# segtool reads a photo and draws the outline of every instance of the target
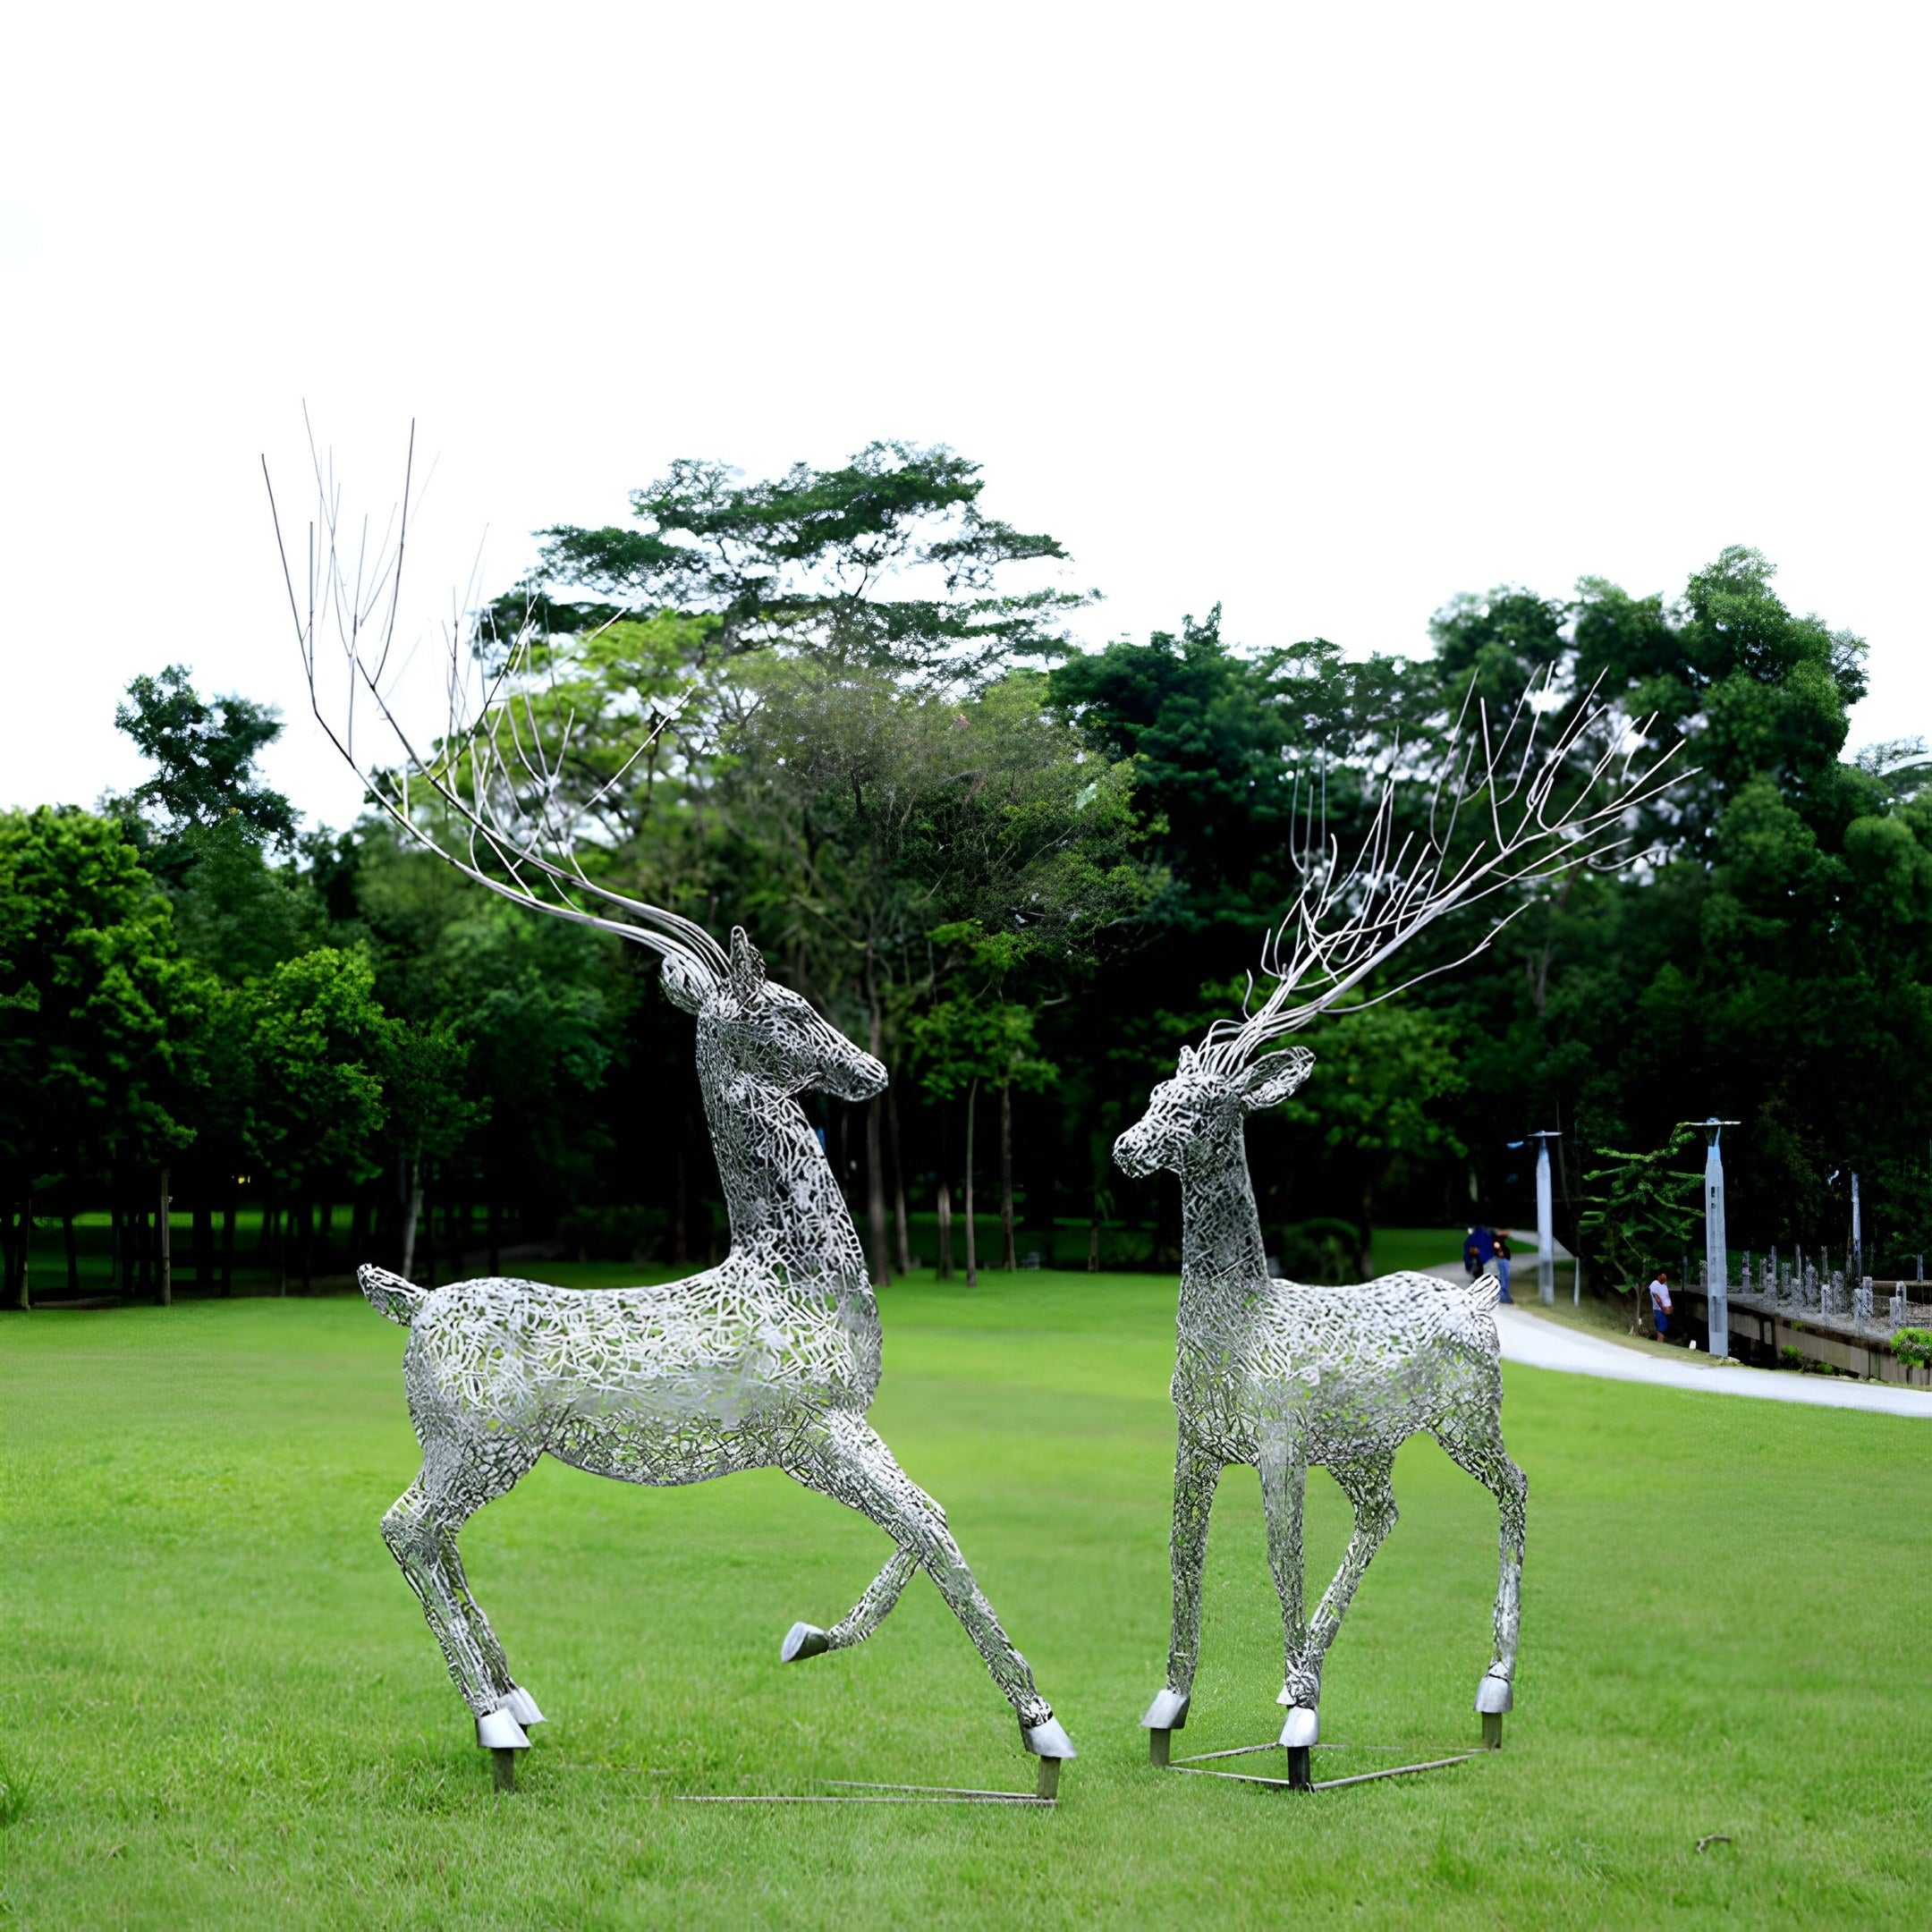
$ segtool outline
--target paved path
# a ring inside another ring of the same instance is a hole
[[[1878,1383],[1719,1365],[1686,1352],[1681,1360],[1631,1348],[1532,1314],[1519,1304],[1496,1309],[1503,1358],[1508,1361],[1563,1372],[1776,1401],[1883,1412],[1932,1419],[1932,1392]],[[1458,1263],[1428,1271],[1458,1282],[1468,1279]]]

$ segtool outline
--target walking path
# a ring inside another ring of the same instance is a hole
[[[1903,1386],[1788,1372],[1721,1366],[1686,1352],[1682,1360],[1658,1356],[1541,1318],[1518,1303],[1496,1309],[1503,1360],[1555,1371],[1771,1400],[1932,1419],[1932,1392]],[[1450,1264],[1427,1271],[1459,1283],[1468,1279],[1460,1264]]]

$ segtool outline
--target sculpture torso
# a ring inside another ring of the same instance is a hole
[[[1359,1457],[1369,1439],[1393,1449],[1496,1370],[1496,1337],[1486,1300],[1430,1275],[1403,1272],[1347,1286],[1304,1284],[1269,1277],[1245,1154],[1243,1123],[1238,1118],[1191,1144],[1182,1166],[1183,1240],[1176,1368],[1171,1389],[1183,1434],[1200,1449],[1229,1463],[1253,1463],[1270,1442],[1295,1441],[1302,1459],[1314,1465]]]
[[[646,1287],[581,1292],[512,1279],[458,1283],[434,1292],[412,1323],[410,1356],[471,1411],[497,1416],[523,1443],[589,1471],[654,1485],[687,1483],[783,1461],[785,1442],[813,1418],[836,1409],[863,1414],[880,1378],[881,1328],[861,1246],[818,1139],[797,1101],[731,1063],[700,1030],[699,1063],[708,1118],[731,1223],[731,1250],[721,1265],[680,1281]]]

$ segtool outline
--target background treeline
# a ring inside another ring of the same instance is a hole
[[[1481,960],[1309,1034],[1318,1066],[1301,1093],[1250,1132],[1263,1217],[1292,1274],[1343,1279],[1368,1267],[1371,1224],[1530,1216],[1526,1129],[1558,1129],[1558,1227],[1571,1245],[1604,1150],[1654,1150],[1686,1118],[1726,1117],[1733,1245],[1843,1241],[1849,1172],[1862,1175],[1868,1264],[1882,1274],[1928,1244],[1932,1110],[1920,1075],[1932,1034],[1932,798],[1916,740],[1843,758],[1865,647],[1784,607],[1756,553],[1728,549],[1673,601],[1588,580],[1564,598],[1512,589],[1456,598],[1434,619],[1431,656],[1350,661],[1327,640],[1252,648],[1222,637],[1217,615],[1081,655],[1063,637],[1080,595],[1041,586],[1061,547],[986,516],[976,467],[945,451],[875,445],[843,468],[746,485],[718,465],[687,463],[636,496],[624,525],[547,531],[539,565],[476,632],[486,671],[534,634],[517,686],[578,733],[556,800],[586,866],[624,892],[754,936],[775,970],[887,1061],[892,1089],[867,1108],[814,1105],[881,1277],[936,1259],[939,1219],[977,1206],[979,1266],[1167,1263],[1177,1249],[1176,1191],[1114,1174],[1107,1148],[1185,1041],[1235,1001],[1311,840],[1359,834],[1383,774],[1427,771],[1470,691],[1505,711],[1533,684],[1556,724],[1595,694],[1662,741],[1682,733],[1681,776],[1631,826],[1630,862],[1536,892]],[[207,1290],[232,1285],[238,1259],[296,1282],[372,1254],[429,1273],[532,1241],[589,1256],[702,1261],[725,1232],[691,1063],[691,1033],[640,950],[515,908],[462,878],[372,811],[347,833],[307,835],[256,768],[280,721],[242,697],[204,699],[174,666],[134,682],[118,717],[154,769],[129,797],[0,816],[0,1174],[7,1301],[22,1300],[30,1222],[61,1230],[77,1283],[75,1218],[103,1215],[116,1292],[160,1292],[160,1199],[186,1214],[172,1267]],[[646,715],[670,705],[674,719],[627,768]],[[1422,942],[1445,962],[1468,946],[1467,920]]]

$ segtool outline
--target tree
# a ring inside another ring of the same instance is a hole
[[[168,908],[116,824],[68,807],[0,814],[0,1181],[9,1233],[5,1289],[13,1306],[28,1306],[27,1247],[33,1191],[43,1180],[59,1183],[70,1215],[75,1190],[87,1176],[122,1159],[163,1158],[189,1138],[190,1130],[168,1106],[182,1039],[193,1030],[197,1008],[193,975],[177,957]]]
[[[239,818],[261,841],[287,847],[293,843],[296,818],[287,798],[258,781],[253,767],[260,752],[281,734],[283,726],[274,708],[232,695],[204,701],[193,689],[186,667],[175,664],[156,675],[138,675],[127,688],[128,701],[116,710],[115,723],[159,768],[128,796],[123,807],[153,826],[165,840],[176,837],[191,826],[208,826],[232,816]]]
[[[1372,1244],[1377,1192],[1401,1162],[1420,1166],[1435,1155],[1462,1157],[1465,1148],[1445,1118],[1441,1104],[1461,1095],[1466,1084],[1454,1039],[1444,1020],[1424,1007],[1397,1002],[1340,1017],[1307,1038],[1316,1059],[1312,1075],[1281,1108],[1287,1120],[1308,1131],[1327,1157],[1326,1170],[1341,1182],[1354,1209],[1357,1272],[1365,1280],[1373,1274]]]
[[[836,470],[797,464],[782,478],[745,484],[724,463],[684,460],[631,498],[639,528],[553,526],[531,580],[496,606],[504,636],[521,630],[533,605],[544,631],[585,632],[614,615],[650,618],[664,611],[708,620],[699,638],[699,665],[765,648],[809,656],[827,663],[948,678],[985,676],[1016,660],[1062,655],[1066,644],[1058,621],[1089,597],[1046,588],[1015,593],[998,585],[1007,566],[1065,560],[1060,543],[984,515],[979,466],[943,447],[877,441]],[[929,594],[886,597],[880,587],[909,574]],[[592,603],[562,603],[559,592],[589,590]]]
[[[1699,1174],[1672,1166],[1696,1136],[1697,1129],[1682,1125],[1657,1149],[1647,1154],[1604,1148],[1606,1165],[1586,1174],[1586,1205],[1578,1225],[1617,1292],[1631,1293],[1631,1331],[1637,1333],[1641,1309],[1640,1284],[1651,1271],[1683,1250],[1701,1213]]]
[[[277,1187],[282,1201],[301,1210],[298,1258],[306,1286],[310,1267],[309,1212],[317,1183],[339,1176],[357,1182],[379,1171],[376,1153],[385,1124],[384,1072],[396,1056],[393,1026],[375,999],[373,966],[361,953],[323,947],[283,964],[242,991],[251,1077],[246,1132],[253,1156]],[[285,1241],[281,1267],[285,1287],[287,1264]]]

